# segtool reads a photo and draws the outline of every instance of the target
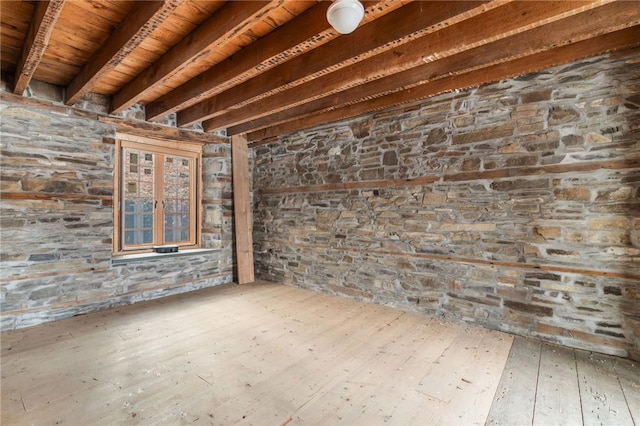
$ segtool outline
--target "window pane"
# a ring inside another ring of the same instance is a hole
[[[144,244],[149,244],[153,242],[153,230],[144,230],[142,233],[142,241],[139,243]]]
[[[143,215],[142,218],[143,218],[142,222],[142,226],[145,228],[152,228],[153,226],[153,216],[151,215]]]
[[[167,157],[167,160],[164,164],[165,206],[165,241],[174,243],[189,242],[189,221],[191,204],[190,181],[192,160],[187,158],[177,156]],[[168,158],[172,158],[170,162]]]
[[[135,239],[134,236],[135,232],[133,231],[126,231],[125,234],[125,244],[130,245],[134,244]]]
[[[134,229],[135,227],[135,217],[137,216],[128,214],[126,215],[125,216],[125,228],[128,229]]]
[[[153,207],[155,198],[153,180],[154,154],[131,148],[123,148],[123,158],[124,162],[122,171],[124,186],[123,190],[124,218],[124,245],[153,244]],[[151,170],[151,174],[139,173],[141,167]]]

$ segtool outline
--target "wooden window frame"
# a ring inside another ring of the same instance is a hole
[[[124,162],[123,153],[125,148],[132,148],[154,153],[161,158],[165,155],[175,155],[192,159],[190,173],[189,192],[193,195],[189,221],[189,242],[176,244],[182,249],[195,249],[201,246],[202,191],[202,144],[171,141],[123,134],[117,133],[116,138],[116,143],[114,165],[114,212],[113,255],[119,255],[152,252],[154,245],[161,245],[164,238],[164,213],[161,208],[154,209],[153,243],[149,245],[132,246],[125,248],[123,238],[123,206]],[[154,189],[155,201],[162,206],[163,196],[163,180],[154,178]],[[158,162],[159,167],[164,167],[162,162]]]

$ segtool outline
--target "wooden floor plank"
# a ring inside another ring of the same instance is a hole
[[[582,424],[582,415],[575,360],[574,350],[569,348],[543,344],[541,351],[540,365],[536,398],[533,421],[533,425],[577,425]]]
[[[640,425],[640,365],[636,362],[626,359],[616,359],[615,368],[619,381],[624,393],[625,398],[634,422],[636,426]]]
[[[582,407],[584,425],[634,425],[624,394],[615,369],[615,359],[606,356],[584,351],[576,351],[576,360]]]
[[[484,331],[479,332],[484,336],[476,349],[472,360],[469,364],[469,368],[460,379],[449,402],[434,424],[442,424],[481,425],[485,424],[501,375],[504,369],[513,340],[512,336],[496,334]]]
[[[415,353],[422,347],[425,339],[445,331],[435,322],[426,322],[422,318],[404,314],[389,327],[385,327],[371,337],[364,351],[360,351],[354,359],[358,361],[350,363],[342,370],[342,374],[333,379],[331,386],[326,386],[324,391],[306,405],[306,409],[295,415],[296,423],[315,424],[380,424],[391,419],[390,401],[381,399],[378,395],[389,394],[399,396],[396,392],[390,394],[387,386],[407,388],[419,380],[418,370],[409,375],[396,374],[398,369],[407,361],[407,356]],[[393,398],[391,402],[396,404],[398,398]],[[397,330],[404,330],[401,334]]]
[[[575,417],[573,402],[578,392],[578,374],[594,389],[600,381],[598,358],[579,357],[579,372],[572,350],[546,345],[541,349],[529,340],[519,339],[509,353],[510,335],[434,318],[406,313],[387,307],[280,285],[260,283],[245,286],[229,285],[123,307],[2,334],[0,359],[2,376],[0,423],[7,424],[270,424],[278,425],[341,424],[349,425],[480,424],[492,408],[487,423],[520,424],[535,424],[558,424]],[[610,406],[620,411],[627,400],[630,412],[638,411],[640,378],[635,364],[614,358],[605,372],[616,375],[619,391],[606,393]],[[528,422],[490,401],[501,381],[496,400],[528,413]],[[540,360],[540,373],[534,413],[531,391]],[[572,376],[574,390],[564,388]],[[519,396],[507,393],[507,387],[514,387]],[[508,357],[507,369],[500,373]]]
[[[490,425],[520,425],[531,424],[533,418],[541,350],[541,342],[519,337],[515,337],[513,344],[486,423]]]

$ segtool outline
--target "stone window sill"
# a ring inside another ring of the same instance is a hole
[[[135,262],[152,260],[163,259],[208,253],[218,252],[220,249],[205,248],[201,249],[187,249],[172,253],[144,253],[121,255],[116,255],[112,256],[111,263],[113,265],[121,265]]]

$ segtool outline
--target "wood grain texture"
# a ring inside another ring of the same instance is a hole
[[[633,424],[631,413],[615,369],[615,360],[598,354],[591,354],[579,351],[576,355],[580,393],[582,404],[582,411],[584,424]]]
[[[27,38],[23,46],[21,55],[17,66],[15,82],[13,92],[17,94],[22,94],[31,80],[44,54],[55,26],[56,22],[60,16],[66,0],[52,0],[50,1],[43,1],[36,4],[33,17],[27,34]]]
[[[246,133],[250,143],[314,126],[333,122],[403,104],[413,102],[443,93],[493,82],[542,69],[566,63],[587,57],[608,52],[616,48],[631,48],[639,45],[640,27],[638,25],[587,40],[559,47],[551,51],[547,51],[489,66],[459,75],[446,76],[420,85],[375,98],[362,100],[353,104],[332,109],[271,126]],[[268,141],[273,143],[275,139]]]
[[[247,141],[241,136],[234,136],[232,139],[232,154],[234,213],[235,239],[237,262],[237,268],[238,284],[245,284],[255,281],[254,268],[252,234],[252,220],[250,198],[250,178]]]
[[[542,421],[543,406],[556,406],[544,416],[545,424],[634,424],[619,416],[614,423],[566,416],[580,407],[593,406],[593,395],[606,396],[607,405],[635,414],[630,402],[640,396],[640,372],[631,361],[548,345],[538,341],[515,338],[506,334],[399,311],[382,306],[280,285],[261,282],[247,286],[227,285],[125,307],[116,308],[27,329],[3,333],[1,342],[3,379],[1,423],[6,424],[38,423],[101,424],[143,423],[155,424],[207,422],[261,424],[333,424],[356,425],[385,424],[530,424]],[[603,373],[605,377],[592,381],[581,400],[579,377],[590,380]],[[532,418],[534,401],[538,419]],[[615,393],[608,390],[618,382]]]
[[[68,2],[55,13],[52,6],[63,4],[58,0],[50,2],[5,2],[0,19],[1,68],[6,79],[21,94],[32,79],[68,88],[64,102],[90,108],[87,92],[111,97],[111,112],[119,114],[136,102],[147,107],[147,120],[163,119],[169,114],[177,114],[177,124],[183,127],[205,119],[204,130],[228,128],[227,135],[247,133],[250,142],[430,97],[448,91],[464,89],[609,51],[620,51],[630,46],[629,38],[639,39],[637,33],[601,42],[603,34],[640,25],[637,9],[632,1],[597,0],[552,2],[364,0],[365,17],[353,34],[337,35],[324,18],[328,3],[312,1],[273,0],[261,2],[190,1],[134,2],[120,0]],[[21,52],[31,55],[27,62]]]
[[[486,424],[519,425],[529,424],[626,425],[630,426],[636,424],[631,416],[639,414],[637,402],[640,397],[640,370],[633,361],[582,350],[552,346],[539,341],[516,337],[511,348],[511,352],[503,372]]]
[[[543,425],[556,424],[569,425],[582,424],[583,420],[580,394],[574,353],[573,349],[543,344],[540,357],[539,374],[533,420],[533,425]]]
[[[211,96],[227,87],[254,76],[267,68],[275,66],[279,62],[288,59],[310,48],[314,47],[316,43],[326,43],[337,35],[330,31],[330,27],[326,21],[325,16],[328,5],[323,3],[319,3],[296,20],[281,27],[264,37],[251,44],[241,51],[209,69],[151,103],[146,108],[148,119],[154,119],[191,105]]]
[[[247,132],[263,125],[287,121],[295,110],[299,116],[338,106],[358,100],[381,95],[426,82],[444,74],[459,73],[461,69],[472,69],[478,66],[466,61],[473,58],[475,62],[496,63],[493,57],[497,54],[512,60],[515,45],[536,47],[539,51],[546,50],[550,44],[563,39],[568,27],[561,25],[549,28],[537,35],[531,33],[533,28],[563,17],[567,18],[584,10],[585,2],[538,3],[533,1],[523,5],[511,3],[476,16],[472,13],[479,10],[477,2],[457,2],[457,9],[447,8],[448,16],[437,16],[430,10],[409,11],[409,7],[402,9],[414,15],[435,17],[439,20],[451,20],[452,24],[407,43],[345,68],[343,73],[332,73],[321,76],[308,83],[241,108],[205,121],[204,126],[208,131],[222,126],[232,128],[231,132],[241,131],[244,126]],[[443,59],[466,52],[466,59],[454,66]],[[509,47],[500,46],[498,42],[504,40],[508,35]],[[231,126],[250,120],[251,124],[235,127]],[[464,34],[464,41],[459,44],[457,34]],[[265,116],[268,111],[270,115],[260,120],[254,119]],[[423,27],[430,27],[425,21]],[[441,69],[436,64],[443,64]],[[283,112],[273,114],[286,108]]]
[[[496,392],[494,401],[487,419],[487,425],[502,425],[509,424],[518,425],[530,424],[533,417],[539,369],[541,346],[539,342],[535,342],[521,337],[516,337]]]
[[[190,64],[197,62],[199,58],[236,33],[242,28],[257,19],[262,13],[277,6],[269,2],[251,1],[253,2],[233,2],[229,3],[181,41],[177,44],[150,67],[145,70],[113,96],[111,108],[111,113],[118,113],[139,100],[144,93]]]
[[[229,108],[272,92],[276,93],[314,79],[329,69],[335,72],[348,65],[385,51],[391,50],[420,36],[432,29],[432,26],[439,22],[446,25],[471,14],[474,8],[478,14],[483,3],[477,2],[457,2],[455,7],[441,8],[435,3],[414,2],[361,27],[350,37],[340,37],[265,72],[256,77],[182,111],[178,115],[178,122],[180,126],[207,119],[224,112]],[[208,130],[218,127],[217,120],[208,120],[206,125]]]
[[[91,60],[87,63],[66,88],[65,103],[69,105],[73,104],[92,89],[97,82],[105,75],[111,71],[148,37],[151,33],[157,29],[184,0],[169,0],[167,1],[154,1],[139,3],[135,8],[119,26],[115,33],[111,35],[107,41],[93,56]]]
[[[204,420],[222,424],[241,422],[257,424],[325,424],[328,419],[338,424],[405,424],[404,419],[420,418],[441,406],[446,411],[447,402],[437,401],[417,392],[428,377],[437,377],[453,397],[461,380],[477,368],[502,370],[499,360],[507,358],[512,336],[398,311],[389,308],[285,286],[262,283],[244,286],[228,285],[161,300],[101,312],[2,335],[2,423],[55,422],[97,424],[136,422],[163,424]],[[481,374],[475,384],[490,386],[482,392],[492,396],[500,374]],[[474,425],[483,423],[490,404],[472,407]],[[404,404],[404,393],[413,395],[412,405]],[[454,374],[442,365],[459,365]]]

